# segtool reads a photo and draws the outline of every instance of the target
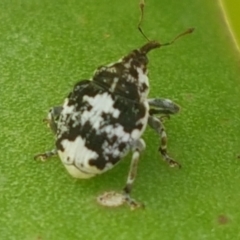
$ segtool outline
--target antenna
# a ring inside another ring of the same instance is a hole
[[[176,40],[185,35],[192,33],[194,30],[194,28],[190,28],[188,29],[182,33],[176,36],[172,41],[162,44],[159,45],[164,46],[165,46],[173,44]]]
[[[144,0],[140,0],[139,6],[140,8],[141,13],[140,18],[138,25],[138,29],[145,39],[149,42],[150,42],[150,41],[146,35],[144,33],[141,27],[141,24],[143,20],[144,14],[144,10],[145,4]]]
[[[141,27],[142,21],[143,23],[144,12],[145,2],[144,0],[140,0],[140,1],[139,5],[141,13],[138,25],[138,29],[143,36],[148,42],[143,46],[141,47],[141,51],[145,52],[146,53],[153,49],[158,48],[162,46],[167,46],[172,44],[177,40],[183,36],[184,36],[193,32],[194,30],[194,28],[190,28],[183,32],[177,35],[172,41],[168,42],[162,44],[157,41],[152,41],[146,36]]]

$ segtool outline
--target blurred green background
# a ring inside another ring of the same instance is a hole
[[[186,0],[182,1],[166,0],[146,0],[145,18],[143,28],[149,38],[163,41],[170,41],[174,36],[189,27],[195,27],[197,31],[168,47],[154,51],[149,54],[149,74],[151,86],[150,97],[165,97],[170,98],[182,106],[182,112],[165,123],[169,139],[168,147],[172,156],[182,164],[182,169],[170,169],[161,159],[157,151],[159,138],[148,128],[144,136],[148,149],[142,154],[138,174],[132,196],[146,205],[145,210],[130,211],[128,207],[109,209],[98,206],[95,199],[98,194],[108,190],[121,190],[125,183],[130,162],[130,155],[114,169],[103,175],[86,181],[75,180],[68,175],[57,157],[46,163],[33,161],[34,154],[51,149],[54,141],[52,134],[42,122],[50,106],[59,105],[77,80],[90,78],[95,68],[100,65],[115,61],[131,50],[144,44],[146,42],[136,29],[139,17],[138,0],[134,1],[39,0],[0,0],[0,96],[1,108],[0,119],[1,127],[0,142],[1,146],[0,169],[0,239],[8,240],[117,239],[162,239],[167,240],[240,239],[239,225],[240,221],[240,160],[236,157],[240,152],[240,82],[239,55],[227,28],[220,6],[217,1],[201,0]]]
[[[238,47],[240,50],[240,13],[239,15],[240,9],[240,2],[237,0],[219,0],[221,6],[227,22],[229,26],[230,32],[232,33]]]

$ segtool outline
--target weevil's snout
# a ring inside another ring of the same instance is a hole
[[[146,54],[150,51],[154,49],[158,48],[162,45],[158,42],[156,41],[151,41],[149,42],[144,45],[139,49],[140,51],[141,52],[145,54]]]
[[[135,50],[129,55],[133,66],[134,64],[136,67],[140,67],[144,69],[146,69],[147,65],[149,61],[147,56],[148,52],[152,50],[153,49],[161,47],[159,43],[155,41],[150,41],[152,42],[149,42],[140,48],[136,50]]]

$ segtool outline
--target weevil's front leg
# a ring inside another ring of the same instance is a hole
[[[144,204],[139,203],[129,196],[132,190],[133,184],[135,180],[137,172],[138,162],[139,162],[140,152],[144,150],[146,145],[143,139],[138,139],[134,144],[132,149],[133,151],[133,153],[131,161],[130,169],[129,171],[127,180],[126,185],[123,190],[125,198],[125,200],[129,205],[131,208],[132,209],[133,209],[144,206],[142,205]]]
[[[36,160],[40,159],[42,161],[46,161],[48,159],[57,155],[57,149],[53,149],[53,150],[45,152],[46,153],[41,153],[37,154],[34,156],[34,160]]]
[[[46,116],[48,117],[43,120],[46,122],[47,122],[48,126],[53,132],[55,135],[57,131],[57,124],[58,120],[63,108],[61,107],[63,106],[54,106],[56,107],[52,107],[49,111],[48,115]]]
[[[50,109],[46,119],[44,119],[45,123],[46,121],[49,127],[53,132],[55,135],[57,131],[57,123],[62,110],[62,106],[55,106],[57,107],[53,107]],[[57,155],[57,151],[58,150],[54,149],[53,150],[45,152],[46,153],[40,153],[35,155],[34,158],[35,160],[39,159],[43,161],[45,161],[50,158]]]
[[[173,167],[178,166],[180,169],[181,165],[180,164],[169,156],[167,152],[167,136],[163,125],[161,121],[155,117],[153,116],[149,116],[148,123],[151,128],[152,128],[159,134],[160,138],[161,145],[159,147],[159,151],[164,159],[169,165],[171,167]]]
[[[168,118],[169,116],[169,115],[178,113],[180,111],[180,107],[172,101],[168,99],[156,98],[152,99],[148,99],[148,102],[150,107],[149,114],[151,115],[158,114],[162,114],[167,116]]]

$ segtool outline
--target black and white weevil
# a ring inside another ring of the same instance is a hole
[[[61,106],[51,108],[46,120],[56,136],[55,149],[45,153],[38,154],[34,157],[44,160],[58,154],[62,162],[70,174],[76,178],[90,178],[103,173],[114,167],[120,160],[124,158],[129,151],[132,151],[132,158],[126,184],[123,190],[123,194],[118,194],[114,192],[106,193],[98,198],[98,202],[103,205],[110,206],[117,206],[127,202],[133,209],[142,205],[130,197],[132,186],[136,176],[138,163],[140,154],[145,148],[145,142],[141,137],[144,132],[147,125],[154,129],[158,134],[160,139],[160,144],[159,151],[165,161],[172,167],[180,165],[167,154],[167,138],[161,118],[156,116],[164,116],[177,113],[180,108],[175,103],[168,99],[157,98],[148,100],[149,86],[147,66],[148,62],[147,54],[154,49],[173,44],[175,40],[184,35],[193,32],[193,28],[191,28],[179,35],[170,42],[162,44],[157,41],[149,41],[141,47],[132,51],[127,55],[116,62],[97,68],[91,80],[84,80],[77,82]],[[141,12],[141,16],[138,28],[145,38],[147,38],[143,32],[140,26],[143,16],[144,1],[141,1],[140,6]]]

